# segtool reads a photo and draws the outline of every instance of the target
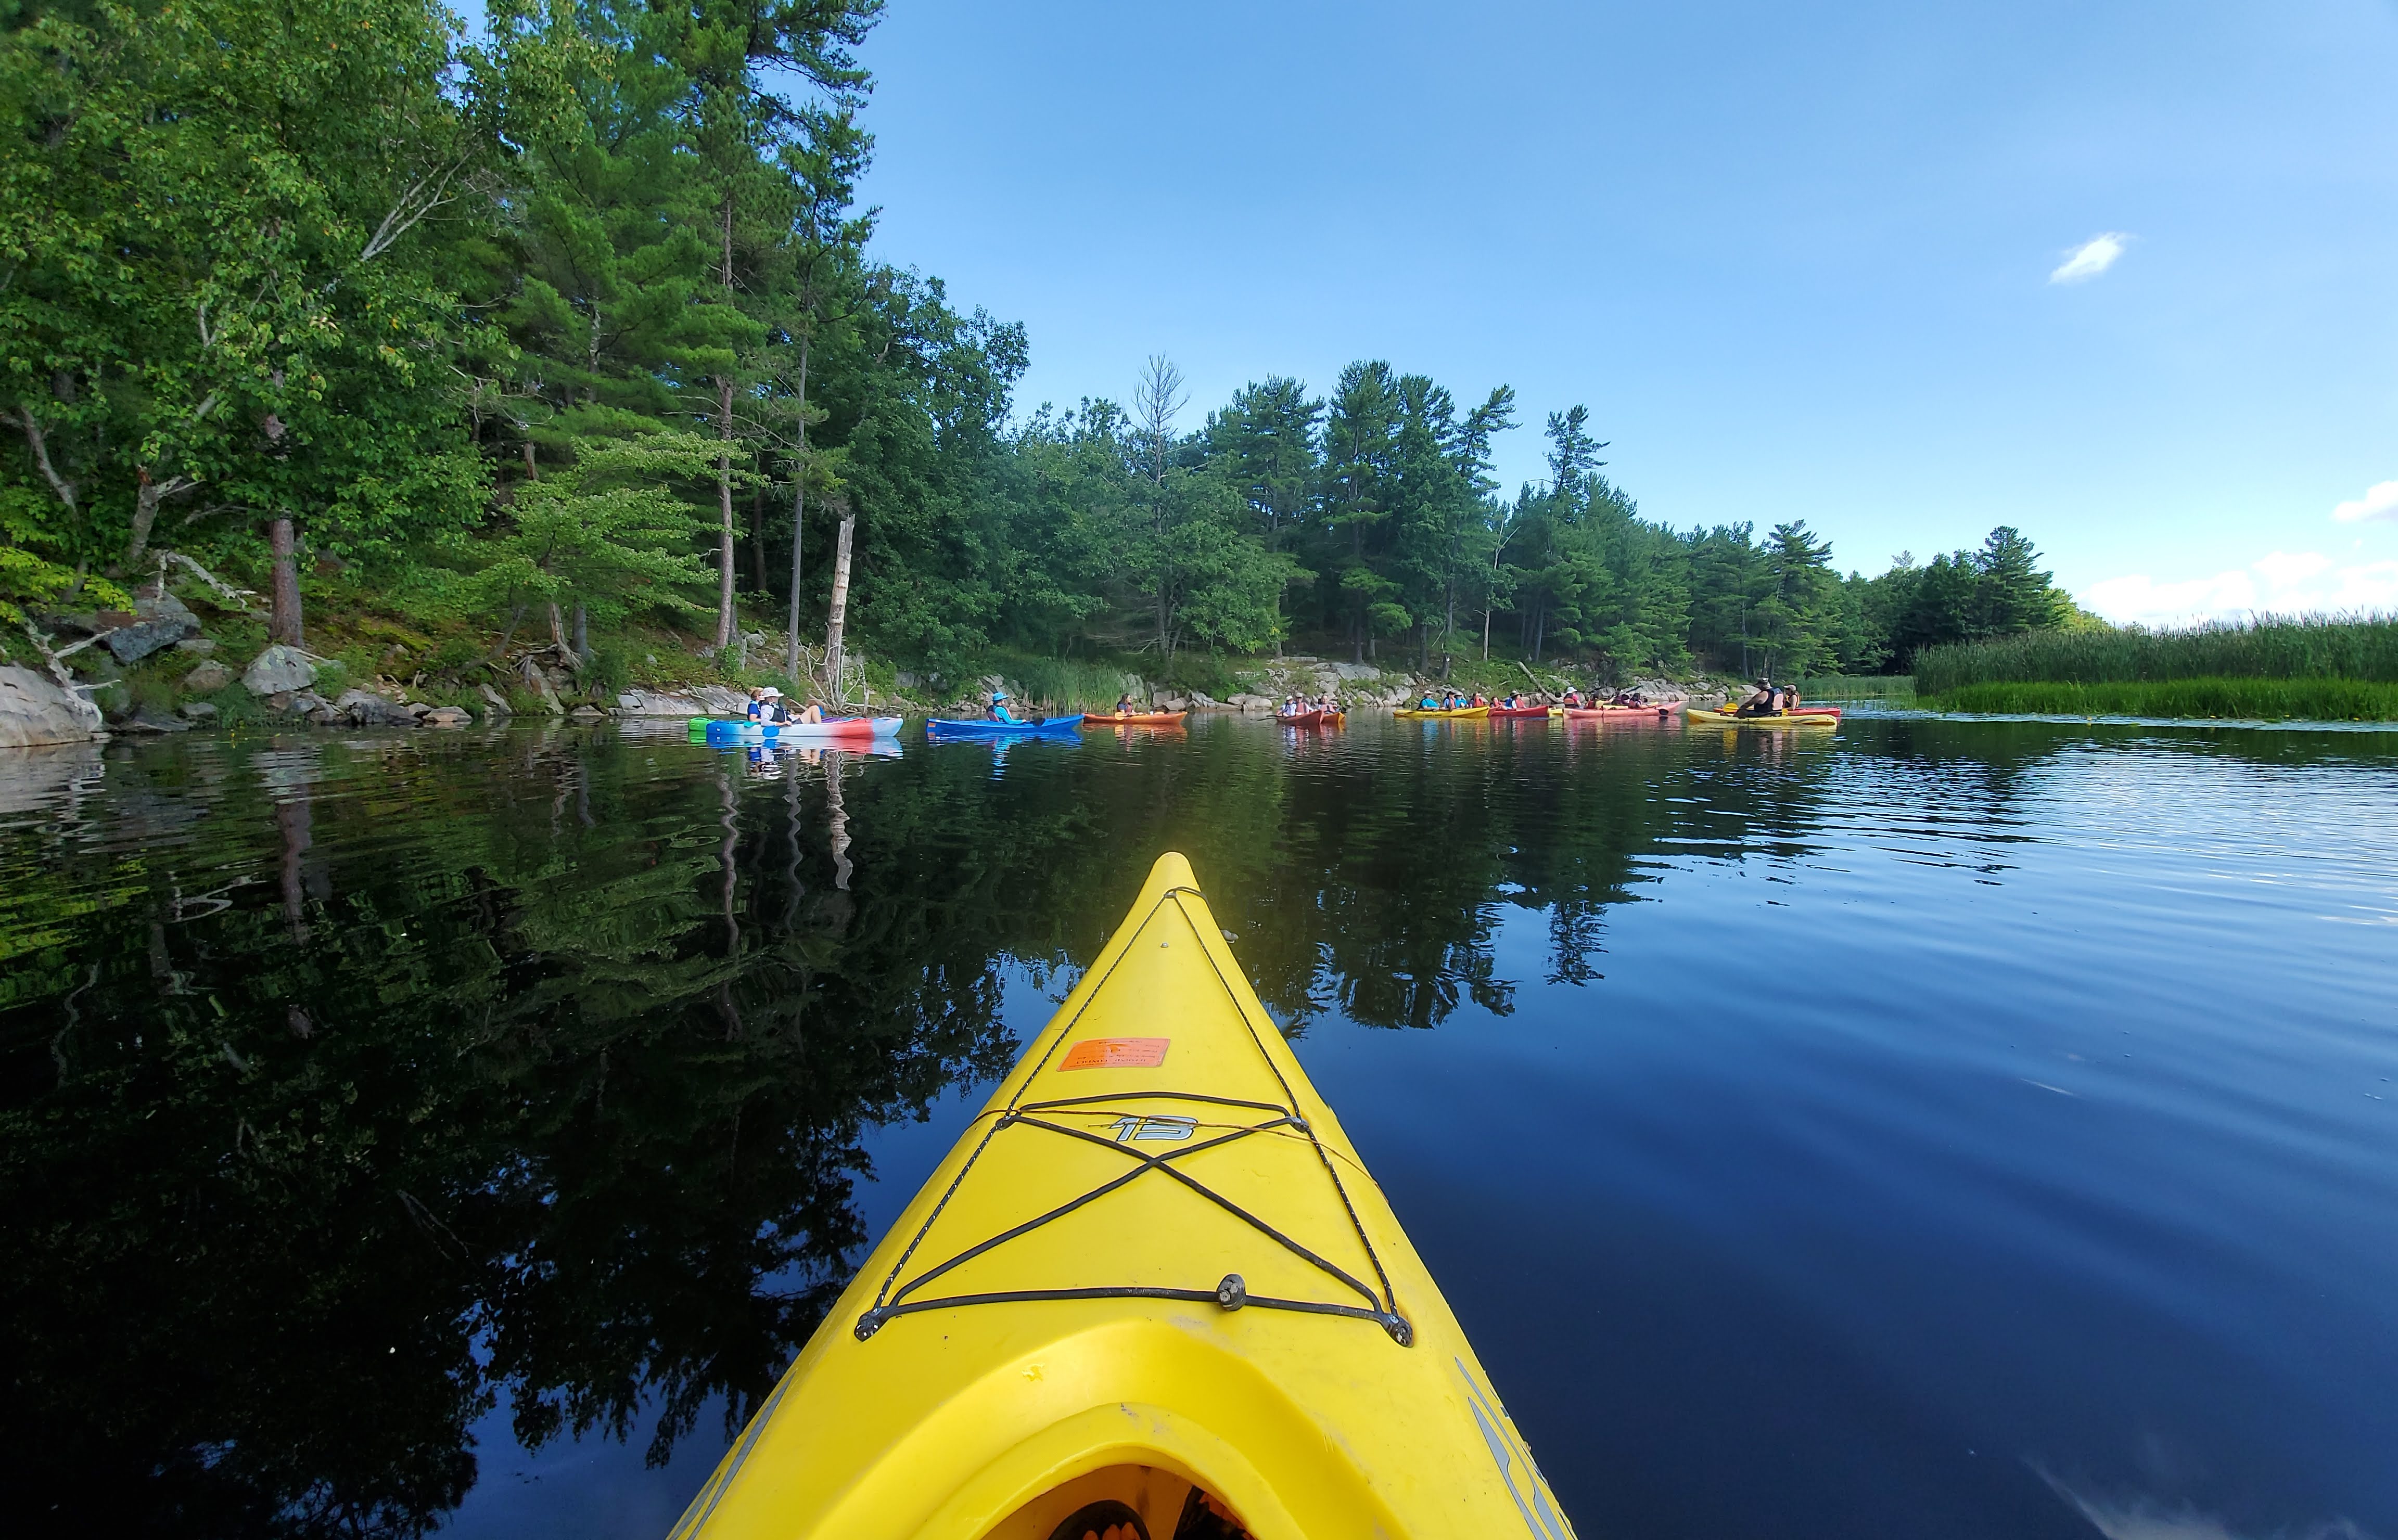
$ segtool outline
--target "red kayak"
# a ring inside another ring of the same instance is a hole
[[[1288,715],[1277,715],[1276,720],[1283,726],[1296,728],[1312,728],[1341,725],[1346,714],[1340,711],[1322,711],[1318,710]]]
[[[1509,707],[1493,705],[1489,713],[1492,719],[1508,718],[1545,718],[1551,715],[1551,707],[1544,705]]]
[[[1647,705],[1623,705],[1609,703],[1592,707],[1563,707],[1563,715],[1569,719],[1594,719],[1610,717],[1664,716],[1676,707],[1667,704]]]

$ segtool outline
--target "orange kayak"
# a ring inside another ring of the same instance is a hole
[[[1127,714],[1085,714],[1082,719],[1086,725],[1102,726],[1131,726],[1162,727],[1176,726],[1183,723],[1188,712],[1175,712]]]

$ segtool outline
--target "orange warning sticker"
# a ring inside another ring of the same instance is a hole
[[[1171,1040],[1164,1038],[1100,1038],[1082,1040],[1071,1047],[1058,1067],[1063,1071],[1099,1068],[1154,1068],[1162,1065]]]

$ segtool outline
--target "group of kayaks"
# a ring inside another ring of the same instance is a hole
[[[1395,710],[1394,716],[1412,719],[1593,719],[1613,716],[1646,716],[1663,718],[1681,709],[1680,702],[1662,704],[1625,704],[1607,703],[1585,707],[1543,704],[1515,706],[1489,704],[1447,708],[1410,707]]]
[[[1127,916],[881,1242],[688,1507],[671,1540],[1571,1540],[1572,1531],[1448,1305],[1378,1185],[1250,986],[1182,855],[1159,858]]]
[[[1739,716],[1729,704],[1721,711],[1677,703],[1662,704],[1601,704],[1588,707],[1483,705],[1451,708],[1400,708],[1394,715],[1405,719],[1594,719],[1640,717],[1663,719],[1678,713],[1691,724],[1766,730],[1836,728],[1841,716],[1839,707],[1805,706],[1769,716]],[[758,743],[869,746],[876,740],[896,739],[905,720],[898,716],[858,716],[831,717],[817,723],[766,723],[745,719],[692,718],[688,725],[691,742],[718,745]],[[1084,726],[1117,728],[1170,728],[1183,725],[1187,712],[1076,714],[1026,721],[931,718],[925,723],[927,739],[958,741],[1073,736]],[[1288,728],[1340,726],[1346,715],[1339,710],[1277,715],[1276,721]]]
[[[1664,719],[1677,714],[1689,724],[1779,730],[1837,727],[1842,715],[1839,707],[1802,706],[1785,712],[1767,715],[1740,716],[1729,703],[1721,711],[1676,702],[1658,704],[1603,703],[1587,707],[1551,705],[1515,706],[1485,705],[1450,708],[1401,708],[1394,714],[1400,718],[1449,720],[1541,718],[1565,720],[1623,718]]]

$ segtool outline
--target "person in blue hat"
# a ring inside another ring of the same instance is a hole
[[[1008,697],[1004,689],[995,688],[992,692],[990,713],[992,720],[1004,723],[1021,725],[1020,720],[1012,712],[1006,703]]]

